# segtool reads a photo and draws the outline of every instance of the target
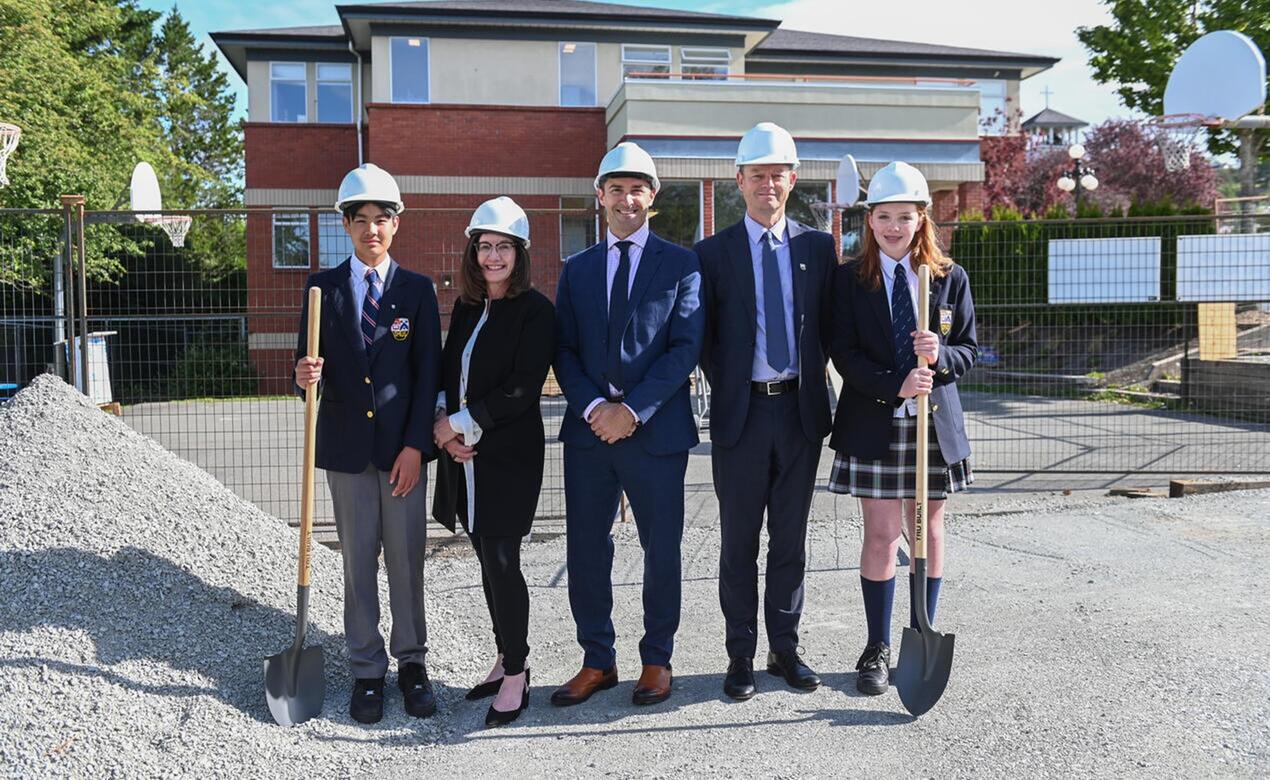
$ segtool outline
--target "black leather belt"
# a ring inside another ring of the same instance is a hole
[[[790,378],[792,379],[767,381],[751,381],[751,391],[755,394],[767,396],[775,396],[796,390],[798,386],[798,382],[797,378]]]

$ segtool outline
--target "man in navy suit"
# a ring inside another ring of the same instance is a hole
[[[737,182],[748,209],[743,220],[700,242],[696,247],[703,267],[703,304],[708,317],[701,365],[711,386],[710,430],[714,484],[720,508],[721,544],[719,587],[729,661],[724,692],[740,701],[754,696],[753,660],[757,638],[757,560],[765,510],[769,539],[763,616],[769,645],[767,668],[797,689],[812,690],[820,679],[798,656],[798,627],[803,605],[806,527],[823,440],[832,428],[825,372],[832,314],[830,295],[836,258],[832,236],[788,219],[785,204],[797,179],[798,156],[790,133],[771,123],[760,123],[743,136],[737,155]]]
[[[648,229],[648,213],[659,185],[652,159],[634,143],[621,143],[604,157],[594,186],[609,223],[606,239],[566,261],[556,296],[557,350],[553,369],[569,405],[558,437],[564,444],[569,600],[584,654],[582,670],[552,694],[554,705],[574,705],[617,683],[611,576],[614,551],[611,530],[622,491],[629,497],[644,554],[643,608],[645,632],[639,646],[643,670],[632,697],[636,704],[655,704],[670,696],[673,641],[680,617],[684,481],[689,450],[699,442],[690,402],[688,378],[700,355],[704,323],[699,296],[700,270],[696,253],[661,240]]]
[[[423,595],[426,473],[424,462],[434,456],[432,425],[439,378],[441,344],[437,298],[431,279],[400,267],[388,254],[404,206],[394,179],[379,167],[368,163],[349,173],[341,185],[338,205],[355,254],[333,269],[311,275],[306,285],[322,288],[320,358],[307,358],[307,298],[302,316],[295,374],[298,388],[321,380],[321,397],[316,436],[316,465],[326,471],[344,564],[346,642],[355,683],[349,713],[357,721],[372,724],[382,718],[387,657],[379,630],[378,559],[382,548],[388,579],[392,619],[391,652],[398,661],[398,679],[408,714],[424,718],[436,711],[436,700],[423,663],[427,650]]]

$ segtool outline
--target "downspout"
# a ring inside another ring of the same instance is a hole
[[[363,81],[363,74],[362,69],[363,63],[362,58],[355,48],[351,36],[348,43],[348,49],[355,57],[357,61],[357,82],[356,87],[357,103],[356,126],[357,147],[359,166],[364,163],[364,150],[362,130],[362,123],[364,112],[364,103],[362,99]]]

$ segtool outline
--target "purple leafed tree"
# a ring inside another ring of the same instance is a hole
[[[1189,167],[1179,171],[1167,171],[1159,144],[1158,131],[1133,120],[1111,119],[1088,130],[1084,144],[1090,165],[1094,168],[1100,185],[1094,201],[1104,205],[1157,204],[1166,201],[1180,207],[1196,205],[1211,208],[1217,195],[1216,175],[1205,155],[1197,151],[1191,151]]]

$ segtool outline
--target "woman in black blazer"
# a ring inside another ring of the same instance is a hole
[[[930,197],[925,177],[913,167],[898,161],[875,173],[868,190],[869,211],[860,255],[836,269],[832,361],[844,379],[830,443],[836,454],[828,489],[860,498],[865,532],[861,556],[861,582],[869,634],[866,648],[857,664],[857,689],[872,696],[886,692],[889,684],[890,628],[894,592],[896,550],[904,523],[912,536],[916,474],[916,395],[929,393],[933,422],[928,462],[927,609],[932,623],[942,580],[945,495],[965,489],[973,480],[968,460],[970,449],[956,383],[973,364],[977,351],[974,310],[967,273],[942,252],[929,211]],[[932,271],[930,321],[919,324],[916,310],[917,268],[924,263]],[[925,357],[930,368],[918,368],[918,357]]]
[[[554,350],[554,308],[548,299],[530,287],[528,219],[511,198],[501,197],[482,204],[473,215],[458,281],[460,297],[454,307],[442,357],[441,392],[433,436],[446,455],[440,458],[433,512],[437,520],[453,530],[458,521],[469,535],[481,564],[484,590],[499,656],[485,681],[468,692],[468,700],[497,695],[486,716],[486,725],[510,724],[528,706],[529,674],[527,666],[529,595],[520,567],[520,544],[530,530],[536,512],[544,465],[545,438],[539,400]]]

